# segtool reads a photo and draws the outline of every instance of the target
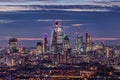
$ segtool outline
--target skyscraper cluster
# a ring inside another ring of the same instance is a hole
[[[104,43],[100,42],[93,43],[95,42],[93,42],[91,37],[89,33],[87,32],[85,33],[85,37],[81,36],[79,29],[78,32],[77,30],[74,40],[75,38],[75,45],[71,47],[70,42],[69,36],[65,34],[64,33],[62,25],[57,21],[56,22],[53,28],[52,29],[52,33],[50,39],[45,32],[44,36],[41,40],[41,41],[36,42],[36,47],[34,48],[26,48],[19,44],[19,40],[16,38],[10,38],[8,41],[8,47],[5,53],[6,53],[3,62],[14,65],[14,64],[18,64],[24,62],[25,56],[28,56],[29,61],[31,61],[35,59],[46,60],[46,59],[49,60],[53,61],[54,64],[58,64],[58,63],[62,64],[69,63],[69,64],[78,63],[85,61],[86,62],[90,62],[90,60],[95,60],[92,58],[101,58],[99,59],[108,58],[114,58],[115,55],[112,54],[114,54],[114,50],[113,49],[109,47],[104,45]],[[14,57],[17,56],[18,56],[18,58]]]

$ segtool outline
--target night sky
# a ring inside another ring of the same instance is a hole
[[[120,5],[119,7],[120,1],[118,0],[106,0],[106,2],[102,0],[98,0],[94,1],[90,0],[83,0],[85,1],[79,0],[53,0],[43,0],[45,1],[39,0],[2,0],[0,3],[0,46],[2,47],[6,47],[7,45],[7,39],[12,38],[10,37],[25,38],[39,38],[43,37],[43,36],[46,32],[49,38],[51,35],[52,27],[54,26],[55,22],[55,21],[59,21],[63,27],[64,29],[64,33],[68,35],[70,38],[71,43],[74,44],[73,42],[76,40],[74,40],[75,32],[76,32],[79,27],[80,29],[80,34],[83,36],[85,36],[85,32],[89,32],[92,37],[95,38],[104,38],[108,40],[101,40],[103,41],[107,44],[112,45],[120,45]],[[33,41],[27,40],[29,41],[21,41],[23,44],[23,46],[36,46],[36,42],[38,41]],[[89,5],[87,4],[90,3]],[[115,40],[112,39],[114,38]]]

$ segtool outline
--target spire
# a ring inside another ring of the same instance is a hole
[[[61,27],[60,22],[58,21],[55,22],[55,27]]]
[[[58,25],[59,25],[59,22],[57,20],[55,24]]]

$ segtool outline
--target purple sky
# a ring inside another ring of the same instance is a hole
[[[84,34],[85,32],[89,32],[92,37],[96,39],[97,38],[106,40],[108,40],[104,42],[107,44],[120,44],[120,21],[120,5],[119,7],[120,1],[118,0],[105,0],[107,1],[99,0],[35,0],[0,0],[0,46],[5,47],[3,46],[7,46],[7,39],[11,38],[9,37],[29,38],[39,38],[43,37],[43,33],[47,33],[50,38],[51,34],[51,31],[55,21],[56,20],[60,21],[64,29],[64,33],[70,36],[71,42],[73,45],[75,33],[77,30],[79,26],[80,28],[80,32],[82,36],[86,36]],[[25,41],[22,43],[26,46],[35,46],[37,41]]]

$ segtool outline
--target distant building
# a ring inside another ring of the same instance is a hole
[[[43,53],[43,43],[41,42],[37,42],[36,47],[37,45],[36,49],[36,53],[39,54]]]
[[[81,49],[83,45],[83,38],[82,35],[81,37],[79,33],[77,34],[76,35],[75,47],[76,51],[80,53],[81,51]]]
[[[86,52],[91,51],[92,51],[92,40],[89,34],[89,33],[86,32],[85,35],[86,33]]]
[[[93,49],[94,50],[100,49],[104,49],[105,48],[104,43],[100,42],[98,42],[94,44]]]
[[[72,61],[70,60],[71,50],[69,38],[66,34],[63,39],[64,39],[63,44],[63,48],[64,54],[62,54],[63,56],[63,63],[70,63]]]
[[[8,42],[8,46],[9,48],[8,52],[11,53],[17,53],[19,51],[18,48],[18,42],[17,38],[10,38]]]
[[[64,37],[63,45],[63,49],[64,51],[68,51],[69,48],[70,50],[70,43],[69,38],[66,34]]]
[[[44,45],[43,43],[44,50],[46,53],[49,49],[48,42],[48,38],[46,34],[44,34],[44,42],[43,40]]]

